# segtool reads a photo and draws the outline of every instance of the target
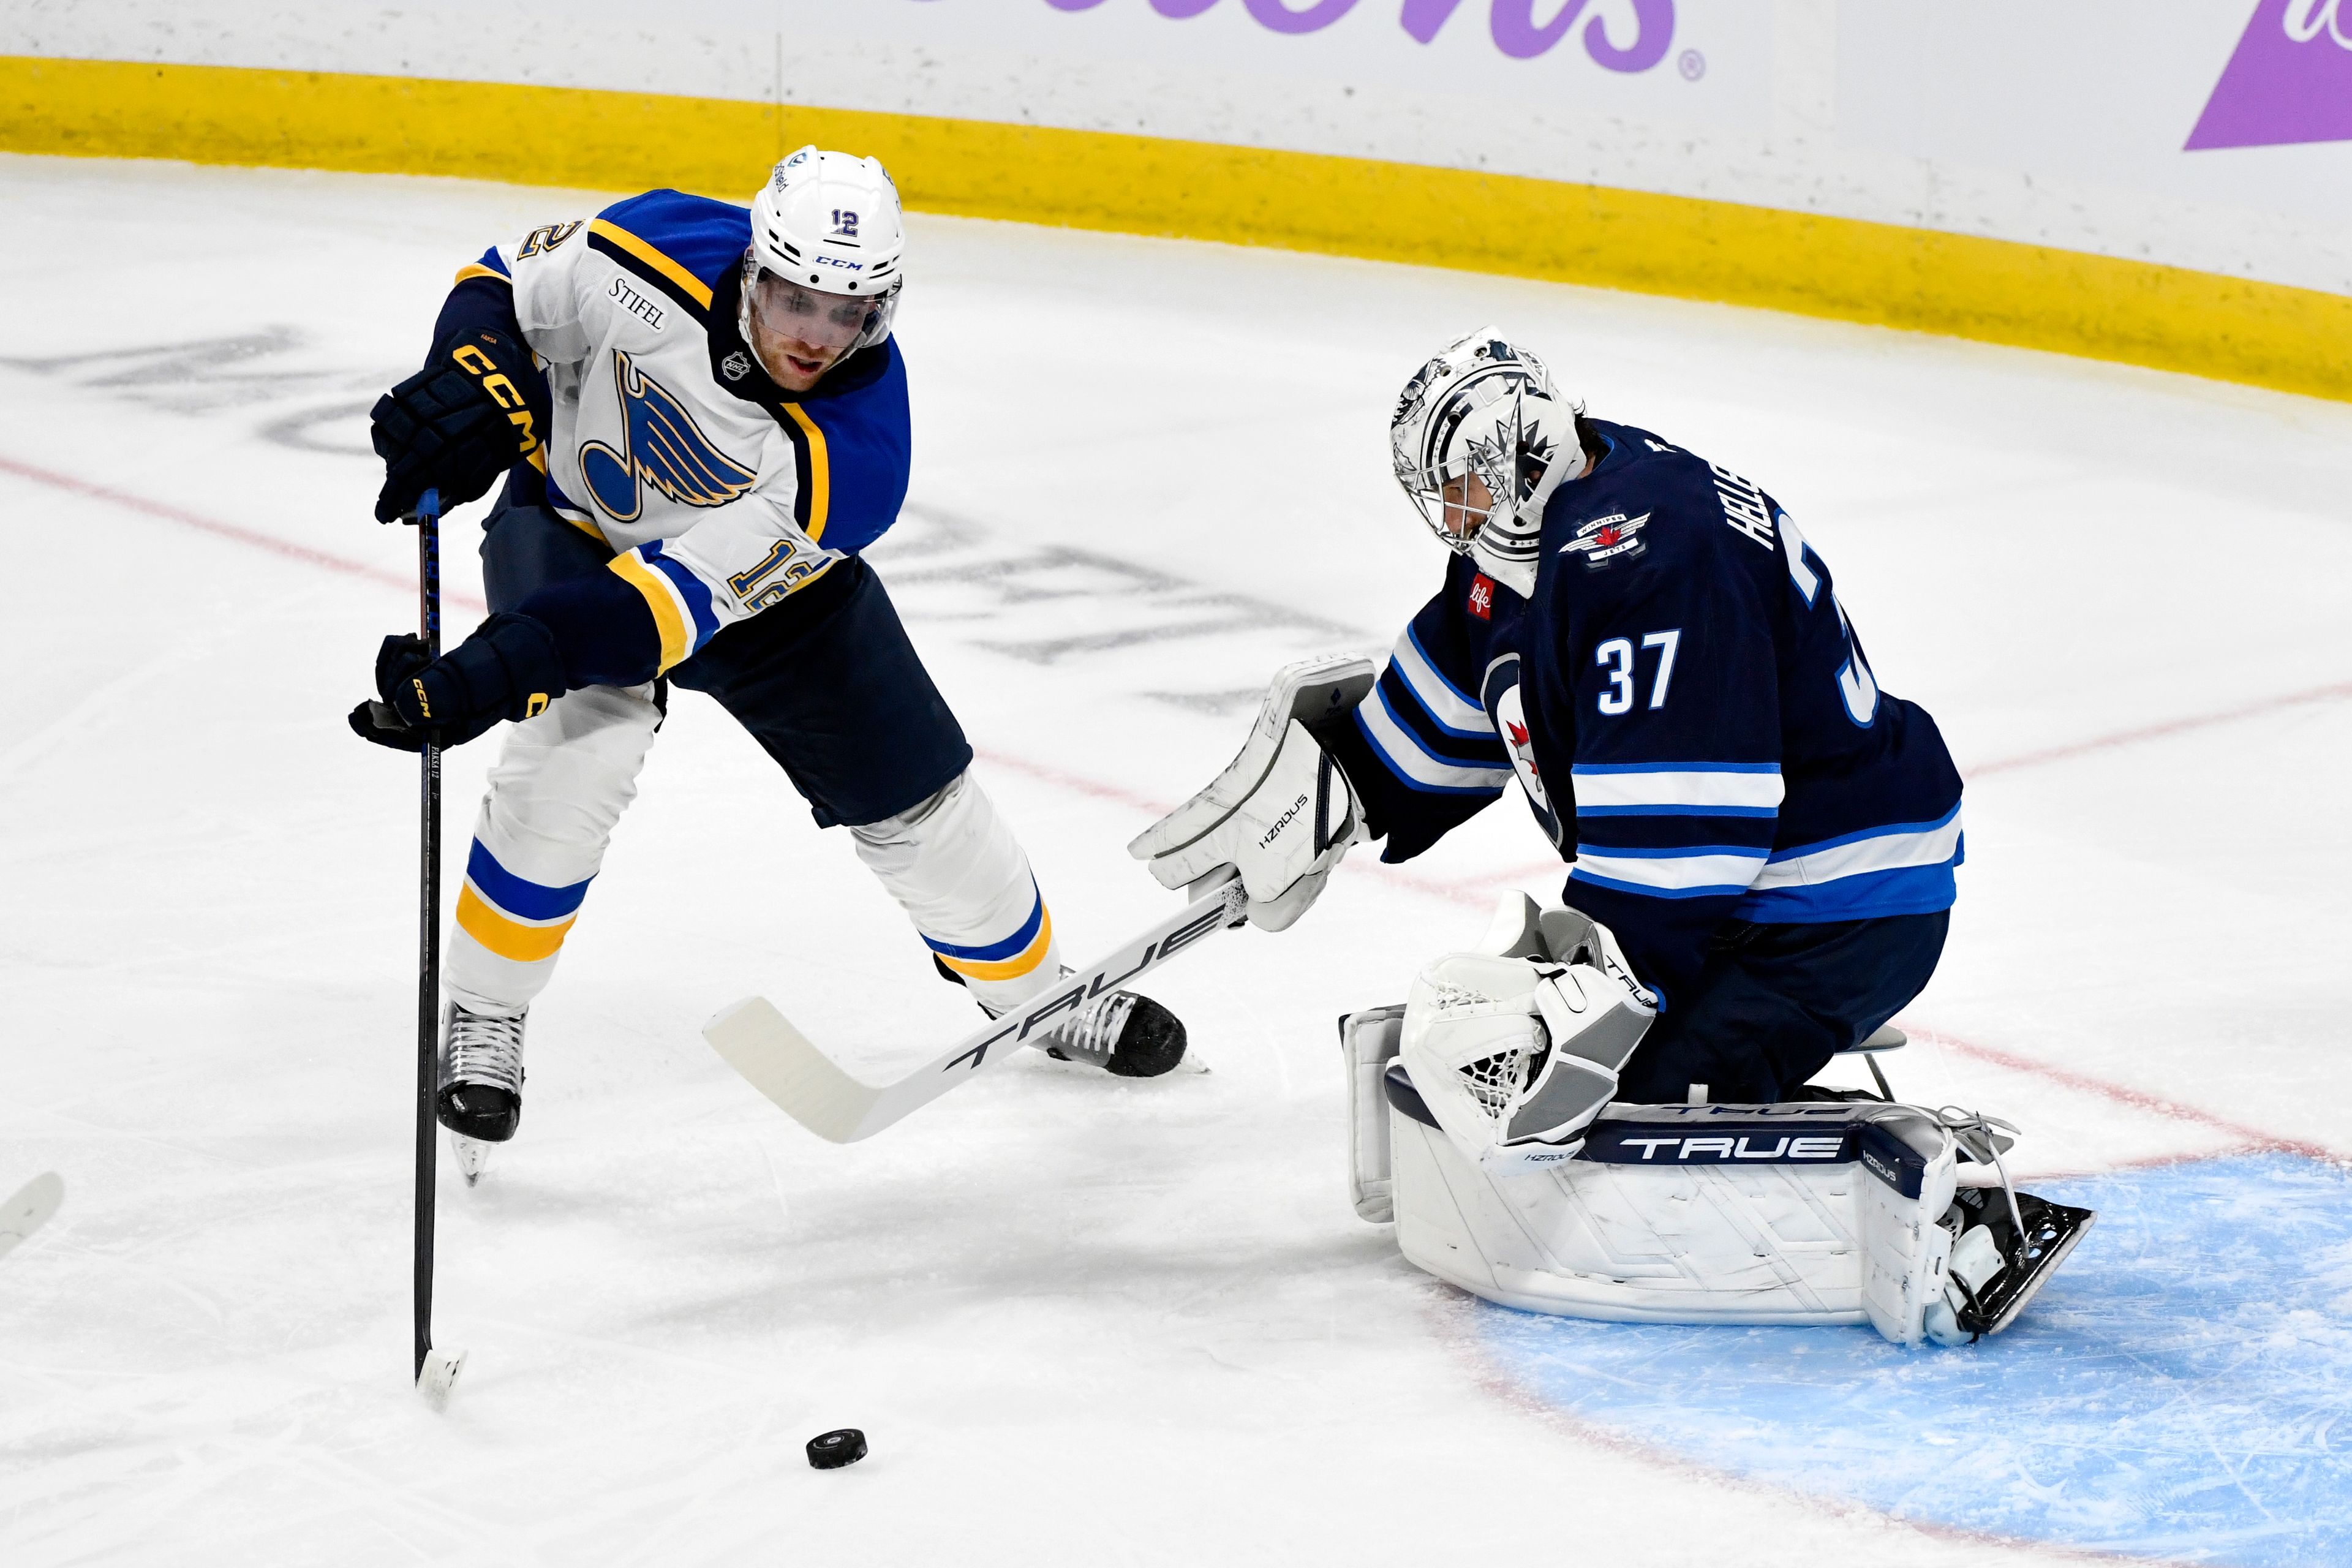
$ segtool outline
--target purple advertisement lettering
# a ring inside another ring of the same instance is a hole
[[[1586,15],[1592,0],[1489,0],[1487,22],[1494,44],[1507,57],[1523,60],[1544,56],[1585,21],[1579,37],[1585,52],[1594,62],[1615,73],[1637,74],[1651,69],[1668,55],[1675,27],[1675,0],[1630,0],[1632,37],[1621,44],[1600,14]],[[1238,0],[1250,17],[1259,25],[1276,33],[1298,35],[1318,32],[1356,10],[1360,0]],[[1401,0],[1399,25],[1416,43],[1429,45],[1465,4],[1465,0]],[[1204,15],[1221,0],[1148,0],[1151,10],[1165,18],[1181,20]],[[1052,8],[1066,12],[1089,11],[1107,0],[1045,0]],[[1538,9],[1549,13],[1539,22]]]
[[[2352,140],[2352,0],[2261,0],[2183,150],[2268,146]]]

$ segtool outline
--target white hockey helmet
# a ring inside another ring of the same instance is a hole
[[[904,225],[897,190],[881,162],[807,145],[778,163],[751,206],[751,242],[744,258],[739,328],[750,343],[755,317],[775,332],[837,351],[840,359],[888,337],[903,278]]]
[[[1406,384],[1391,417],[1391,442],[1395,477],[1423,521],[1451,550],[1466,554],[1491,517],[1530,531],[1539,523],[1541,506],[1559,480],[1580,471],[1582,462],[1573,424],[1582,406],[1559,398],[1540,359],[1507,340],[1496,328],[1486,328],[1461,338],[1423,364]],[[1444,489],[1473,477],[1480,480],[1496,504],[1493,511],[1466,504],[1460,489],[1449,503]],[[1565,470],[1553,474],[1553,459],[1564,451],[1580,455]]]

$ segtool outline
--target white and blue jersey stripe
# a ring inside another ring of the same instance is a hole
[[[1417,793],[1464,797],[1475,807],[1496,797],[1512,777],[1511,766],[1486,710],[1444,674],[1409,626],[1373,689],[1355,713],[1355,725],[1382,768],[1394,782]]]
[[[1353,722],[1319,725],[1317,735],[1350,773],[1389,861],[1410,858],[1498,795],[1514,772],[1570,868],[1566,897],[1614,930],[1642,979],[1670,999],[1696,981],[1713,936],[1727,922],[1813,924],[1937,912],[1952,905],[1962,852],[1958,773],[1927,711],[1881,691],[1824,563],[1761,488],[1638,430],[1590,420],[1608,448],[1590,475],[1558,489],[1545,511],[1538,571],[1526,599],[1455,556],[1444,588],[1414,618]]]

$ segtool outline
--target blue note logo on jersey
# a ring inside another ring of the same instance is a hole
[[[627,353],[614,352],[614,384],[623,416],[623,447],[618,450],[601,441],[588,441],[580,447],[581,470],[596,503],[617,522],[635,521],[643,508],[642,482],[677,504],[712,508],[738,499],[755,483],[758,475],[730,459],[706,437],[680,400],[635,365]]]

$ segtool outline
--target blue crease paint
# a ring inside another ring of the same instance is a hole
[[[1496,1363],[1524,1391],[1581,1419],[1727,1472],[1957,1529],[2121,1553],[2261,1568],[2352,1563],[2352,1179],[2309,1158],[2264,1153],[2029,1185],[2047,1197],[2097,1209],[2098,1222],[2070,1261],[2011,1331],[1970,1348],[1904,1352],[1868,1330],[1606,1325],[1486,1307],[1479,1323]]]

